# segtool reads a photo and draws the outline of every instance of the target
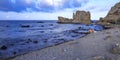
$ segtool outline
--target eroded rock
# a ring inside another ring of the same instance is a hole
[[[91,23],[91,17],[90,12],[82,11],[78,11],[80,10],[76,11],[76,13],[73,13],[73,19],[71,19],[59,16],[58,18],[58,22],[61,23],[76,23],[89,24]]]
[[[105,24],[120,24],[120,2],[116,4],[115,4],[111,9],[107,15],[106,17],[102,18],[100,18],[100,23]]]
[[[58,19],[58,23],[72,23],[72,19],[70,19],[63,17],[59,16]]]
[[[89,10],[88,12],[84,11],[78,11],[80,10],[76,11],[76,13],[73,13],[73,21],[71,22],[75,23],[79,23],[90,24],[91,22],[91,16]]]

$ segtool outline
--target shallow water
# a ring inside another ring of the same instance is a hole
[[[97,31],[99,31],[103,30],[103,27],[99,25],[92,25],[76,24],[61,24],[55,23],[58,21],[54,21],[54,20],[52,21],[0,21],[0,35],[1,33],[0,38],[0,59],[8,58],[16,56],[22,54],[27,53],[27,52],[35,50],[44,48],[50,46],[51,46],[65,42],[72,40],[73,40],[77,39],[86,35],[86,34],[75,33],[71,30],[77,30],[82,31],[81,28],[81,26],[83,30],[86,30],[93,29]],[[4,46],[6,46],[6,48],[1,48]]]

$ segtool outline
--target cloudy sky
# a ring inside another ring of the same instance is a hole
[[[72,18],[73,11],[74,13],[77,10],[82,10],[89,11],[91,12],[91,16],[92,20],[96,20],[100,18],[98,17],[104,17],[108,12],[112,6],[114,6],[115,3],[120,2],[120,0],[0,0],[0,20],[57,20],[57,19],[58,16],[62,16],[70,18]]]

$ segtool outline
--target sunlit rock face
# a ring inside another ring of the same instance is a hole
[[[90,20],[91,15],[90,17],[90,12],[82,11],[78,11],[75,13],[73,13],[73,23],[79,23],[90,24],[91,22],[91,18]]]
[[[66,18],[62,17],[59,16],[58,18],[58,22],[61,23],[76,23],[89,24],[91,23],[91,17],[90,12],[82,11],[78,11],[80,10],[76,11],[76,13],[73,13],[73,19]]]
[[[113,24],[120,24],[120,2],[116,4],[111,8],[111,9],[107,15],[106,17],[102,18],[100,18],[100,22],[104,23],[108,24],[106,23]]]
[[[58,18],[58,22],[61,23],[71,23],[72,21],[72,19],[67,18],[59,16]]]

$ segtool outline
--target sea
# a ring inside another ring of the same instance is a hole
[[[76,33],[80,31],[84,31],[83,32],[90,30],[88,29],[93,29],[97,32],[98,31],[100,31],[104,29],[102,25],[98,25],[94,24],[95,23],[89,25],[83,24],[63,24],[57,23],[57,20],[0,20],[0,59],[5,59],[13,57],[27,53],[31,51],[34,51],[40,49],[38,50],[48,47],[53,46],[66,42],[79,39],[82,37],[86,36],[88,34],[78,33]],[[75,32],[73,31],[78,31],[76,32]]]

